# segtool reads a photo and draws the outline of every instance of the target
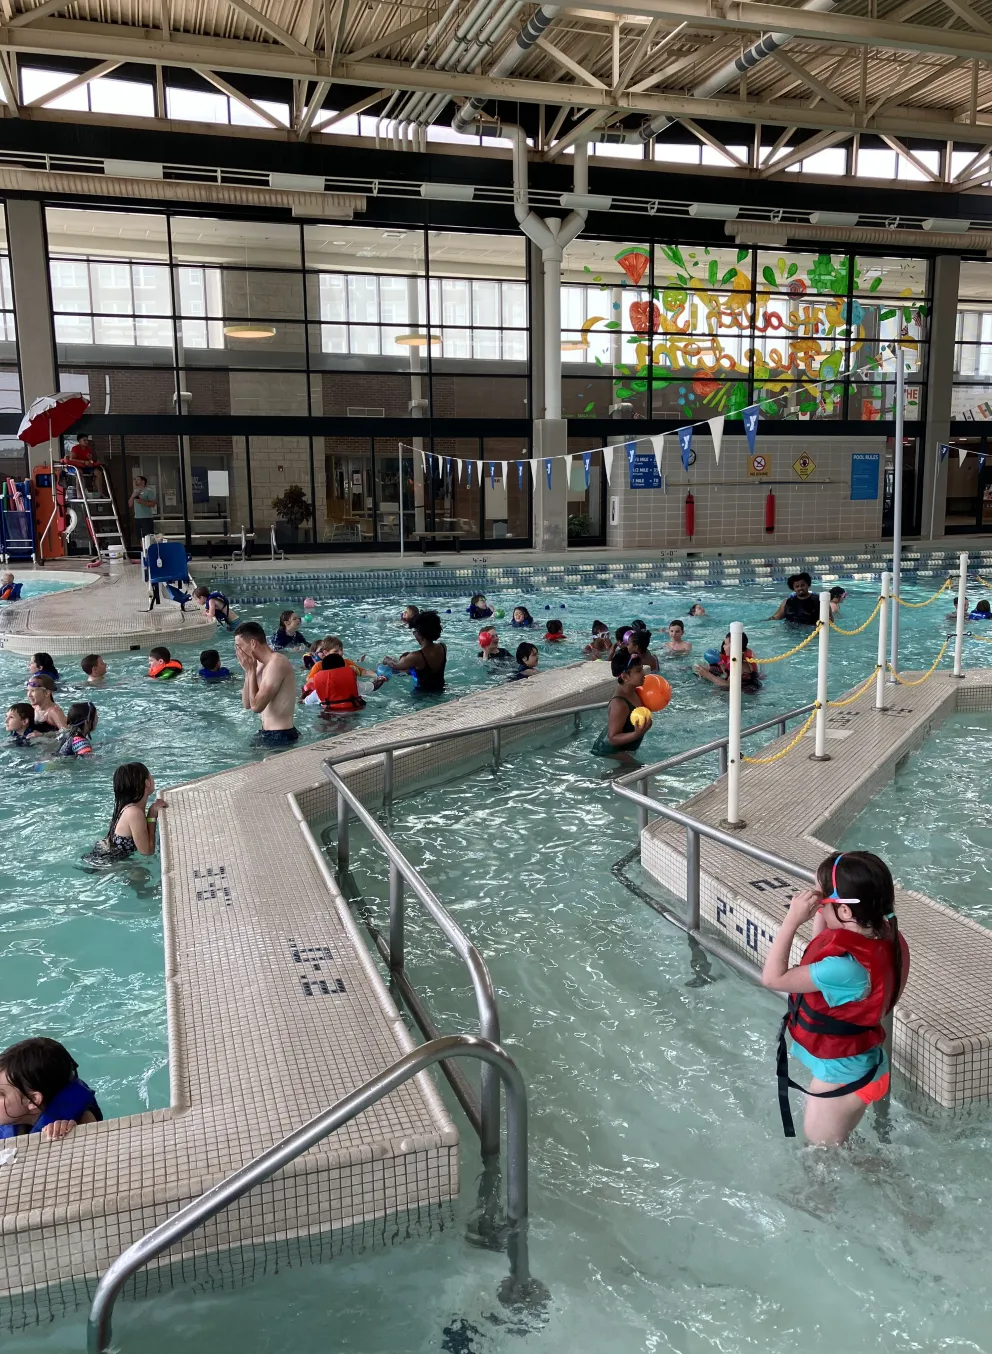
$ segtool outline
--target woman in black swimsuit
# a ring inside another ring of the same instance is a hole
[[[413,634],[420,647],[416,650],[402,654],[399,659],[385,657],[381,663],[397,672],[408,672],[411,677],[413,691],[426,694],[443,692],[445,686],[446,646],[439,641],[442,630],[441,618],[436,611],[424,611],[419,614],[412,627]]]
[[[113,783],[115,799],[114,811],[108,832],[83,858],[86,863],[99,868],[125,861],[136,852],[144,856],[150,856],[155,852],[156,825],[158,816],[167,804],[161,797],[149,806],[148,801],[156,786],[145,764],[137,762],[122,764],[115,772]]]

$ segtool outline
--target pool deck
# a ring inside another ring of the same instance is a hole
[[[184,611],[174,602],[165,599],[150,612],[148,591],[138,566],[133,561],[121,566],[105,566],[87,579],[77,573],[67,574],[54,570],[36,573],[35,577],[69,577],[79,580],[86,590],[66,589],[6,605],[0,612],[0,649],[28,655],[42,649],[55,657],[84,654],[92,650],[103,653],[145,649],[157,645],[201,644],[216,632],[216,624],[194,603]]]
[[[949,716],[957,712],[992,710],[992,670],[973,670],[962,680],[941,671],[920,686],[886,686],[888,710],[874,710],[874,686],[858,702],[828,715],[828,762],[811,762],[812,730],[788,756],[769,765],[744,765],[741,777],[742,836],[751,843],[812,869],[835,848],[831,845],[894,774],[899,764]],[[905,994],[895,1013],[893,1039],[895,1066],[942,1106],[955,1107],[992,1097],[992,931],[926,896],[900,887],[897,891],[897,915],[912,950],[912,966]],[[701,917],[754,965],[762,964],[797,883],[722,845],[701,839]],[[669,891],[685,898],[684,832],[677,825],[656,819],[641,834],[643,867]],[[717,827],[726,816],[726,777],[721,778],[677,807]],[[772,756],[796,736],[793,731],[760,749],[745,742],[745,755]],[[792,954],[796,961],[810,936],[805,927]]]
[[[363,752],[377,738],[423,736],[462,723],[466,737],[397,754],[393,774],[396,791],[490,752],[490,734],[472,729],[484,721],[604,699],[614,684],[605,665],[582,663],[406,715],[168,790],[162,833],[164,943],[171,1086],[170,1108],[82,1127],[58,1144],[20,1137],[14,1162],[0,1167],[0,1291],[8,1297],[49,1285],[48,1311],[80,1301],[110,1260],[177,1209],[402,1056],[414,1044],[340,892],[327,872],[308,826],[332,813],[331,791],[320,765],[330,750]],[[459,1190],[459,1134],[426,1072],[371,1108],[171,1252],[183,1258],[182,1281],[202,1281],[213,1273],[207,1252],[229,1251],[228,1283],[244,1277],[251,1245],[351,1230],[363,1247],[390,1243],[409,1229],[368,1227],[375,1220],[413,1212],[424,1222]],[[346,778],[367,803],[381,796],[382,758],[366,754],[346,769]],[[407,926],[431,925],[411,904]],[[573,722],[569,716],[541,736],[554,736]],[[532,728],[513,735],[535,741]]]

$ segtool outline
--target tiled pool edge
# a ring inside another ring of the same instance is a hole
[[[746,767],[742,799],[746,839],[812,868],[833,849],[829,836],[848,824],[907,756],[949,715],[959,710],[992,710],[992,671],[980,670],[959,681],[946,676],[916,688],[898,688],[890,699],[905,711],[899,717],[868,712],[855,738],[835,744],[833,763],[812,766],[799,749],[774,767]],[[992,932],[922,894],[899,887],[896,906],[913,950],[913,966],[906,994],[895,1014],[893,1048],[895,1066],[926,1094],[948,1108],[992,1097]],[[762,962],[783,915],[778,899],[789,898],[796,884],[738,854],[704,841],[702,846],[701,909],[702,920],[756,966]],[[682,834],[670,824],[655,820],[641,835],[641,860],[647,872],[680,898],[685,898],[685,858]],[[687,812],[717,824],[725,812],[725,782],[722,778],[679,806]],[[791,734],[768,745],[769,753],[784,747]],[[851,774],[845,787],[836,772],[846,766]],[[807,938],[798,939],[792,955],[797,960]]]
[[[172,1107],[81,1129],[58,1145],[19,1139],[17,1160],[0,1171],[3,1205],[1,1290],[9,1295],[55,1288],[78,1299],[111,1258],[177,1208],[407,1051],[413,1043],[339,891],[330,892],[300,830],[287,796],[292,795],[309,822],[326,815],[330,788],[321,773],[322,757],[349,744],[360,754],[370,738],[365,729],[174,788],[163,828],[163,906]],[[427,1073],[399,1090],[171,1254],[197,1276],[198,1257],[276,1237],[303,1236],[448,1201],[458,1193],[459,1137]],[[485,754],[491,736],[471,730],[474,722],[602,699],[614,684],[605,666],[583,663],[459,700],[376,726],[382,737],[430,734],[464,718],[466,737],[396,757],[396,789]],[[316,1003],[299,1000],[299,977],[285,947],[294,945],[305,964],[327,949],[325,973],[337,972],[358,997],[359,1021],[376,1034],[362,1051],[358,1032],[313,1016]],[[381,793],[381,758],[363,757],[346,775],[363,799]],[[272,842],[279,842],[278,867],[273,862]],[[283,1067],[296,1068],[288,1082]]]

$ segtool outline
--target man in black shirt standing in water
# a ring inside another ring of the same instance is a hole
[[[805,570],[788,578],[787,583],[794,594],[784,600],[770,619],[784,619],[793,623],[810,626],[815,625],[819,618],[819,598],[811,594],[812,578]]]

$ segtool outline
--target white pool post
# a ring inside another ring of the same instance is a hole
[[[818,655],[817,688],[816,696],[817,706],[815,726],[815,747],[812,759],[817,761],[830,760],[825,750],[828,690],[827,686],[830,619],[830,593],[826,590],[820,593],[819,600],[820,604],[819,619],[820,625]]]
[[[891,574],[886,571],[881,574],[881,603],[879,618],[875,709],[885,710],[885,687],[887,644],[887,628],[891,578]]]
[[[740,817],[741,728],[743,636],[743,624],[735,620],[730,626],[729,718],[728,747],[727,827],[743,826]]]
[[[966,615],[966,597],[969,556],[967,552],[961,552],[959,556],[959,578],[956,614],[956,629],[955,638],[953,676],[957,678],[963,678],[962,658],[964,630]]]
[[[901,342],[896,343],[896,395],[894,445],[893,524],[893,568],[891,590],[895,600],[891,620],[891,668],[890,681],[895,684],[899,666],[899,650],[901,577],[903,491],[904,459],[904,404],[905,370],[904,355]]]

